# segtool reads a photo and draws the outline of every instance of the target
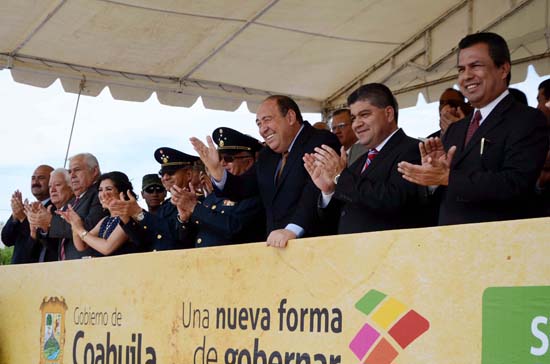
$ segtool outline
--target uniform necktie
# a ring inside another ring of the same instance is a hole
[[[465,146],[467,145],[476,131],[479,127],[479,123],[480,123],[482,117],[480,111],[476,110],[468,128],[466,137],[464,145]]]
[[[60,256],[60,260],[66,260],[65,247],[66,238],[63,238],[61,242]],[[75,200],[73,203],[73,209],[76,208],[79,202],[80,198],[78,195],[75,199]]]
[[[283,153],[282,152],[279,168],[277,172],[276,179],[276,184],[278,184],[283,171],[287,161],[288,155],[288,151]]]
[[[365,171],[372,162],[377,155],[379,153],[377,149],[372,149],[368,151],[367,158],[361,172],[362,173]]]

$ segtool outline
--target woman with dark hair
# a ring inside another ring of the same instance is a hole
[[[120,220],[120,216],[106,216],[90,231],[85,230],[81,217],[70,207],[65,211],[57,211],[65,220],[71,224],[74,245],[78,251],[83,251],[90,247],[105,256],[129,253],[137,251],[136,247],[129,241],[127,235],[119,224]],[[104,209],[109,209],[109,205],[111,201],[121,199],[129,199],[128,195],[130,194],[137,199],[137,195],[133,192],[133,187],[127,176],[123,172],[114,171],[100,175],[98,180],[99,184],[98,193],[99,200]]]

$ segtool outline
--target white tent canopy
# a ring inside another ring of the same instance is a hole
[[[501,34],[509,42],[513,63],[513,83],[525,79],[527,64],[534,64],[539,73],[550,73],[549,0],[290,0],[41,0],[1,0],[0,5],[0,68],[10,69],[16,81],[46,88],[59,78],[66,92],[79,92],[81,84],[85,95],[97,95],[107,86],[115,99],[145,101],[154,93],[162,104],[190,107],[200,95],[207,109],[236,110],[244,100],[252,112],[268,94],[285,94],[293,96],[305,111],[326,111],[343,104],[348,93],[358,85],[369,82],[383,82],[395,92],[402,107],[415,105],[419,91],[430,101],[436,100],[442,90],[456,82],[456,44],[465,34],[480,31],[492,31]]]

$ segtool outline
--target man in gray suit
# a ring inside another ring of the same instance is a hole
[[[97,159],[91,153],[81,153],[70,158],[69,169],[71,187],[74,193],[75,197],[68,202],[80,216],[83,222],[86,231],[93,229],[96,225],[106,214],[99,201],[98,194],[98,188],[96,182],[100,174],[100,170]],[[58,260],[80,259],[85,256],[95,256],[99,254],[90,248],[82,252],[77,251],[72,240],[72,232],[70,224],[65,221],[58,214],[45,214],[45,223],[38,224],[41,226],[49,226],[49,228],[45,233],[49,239],[58,239],[59,243],[58,252]]]
[[[366,153],[367,149],[362,144],[358,143],[358,139],[352,128],[352,123],[350,110],[346,108],[342,108],[334,111],[332,115],[331,129],[332,133],[336,135],[342,146],[344,146],[347,155],[348,167],[360,157]]]

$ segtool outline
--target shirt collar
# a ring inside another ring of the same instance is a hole
[[[484,121],[489,115],[492,111],[502,99],[504,99],[509,93],[508,89],[507,89],[496,98],[488,104],[480,109],[475,109],[480,111],[482,117],[479,123],[481,125]]]
[[[297,133],[294,138],[292,142],[289,147],[287,152],[290,152],[296,140],[302,131],[304,127],[304,123],[302,123],[302,125]]]
[[[400,128],[398,128],[394,131],[385,139],[375,148],[379,153],[385,145],[386,145],[389,140],[396,132],[400,130]]]

